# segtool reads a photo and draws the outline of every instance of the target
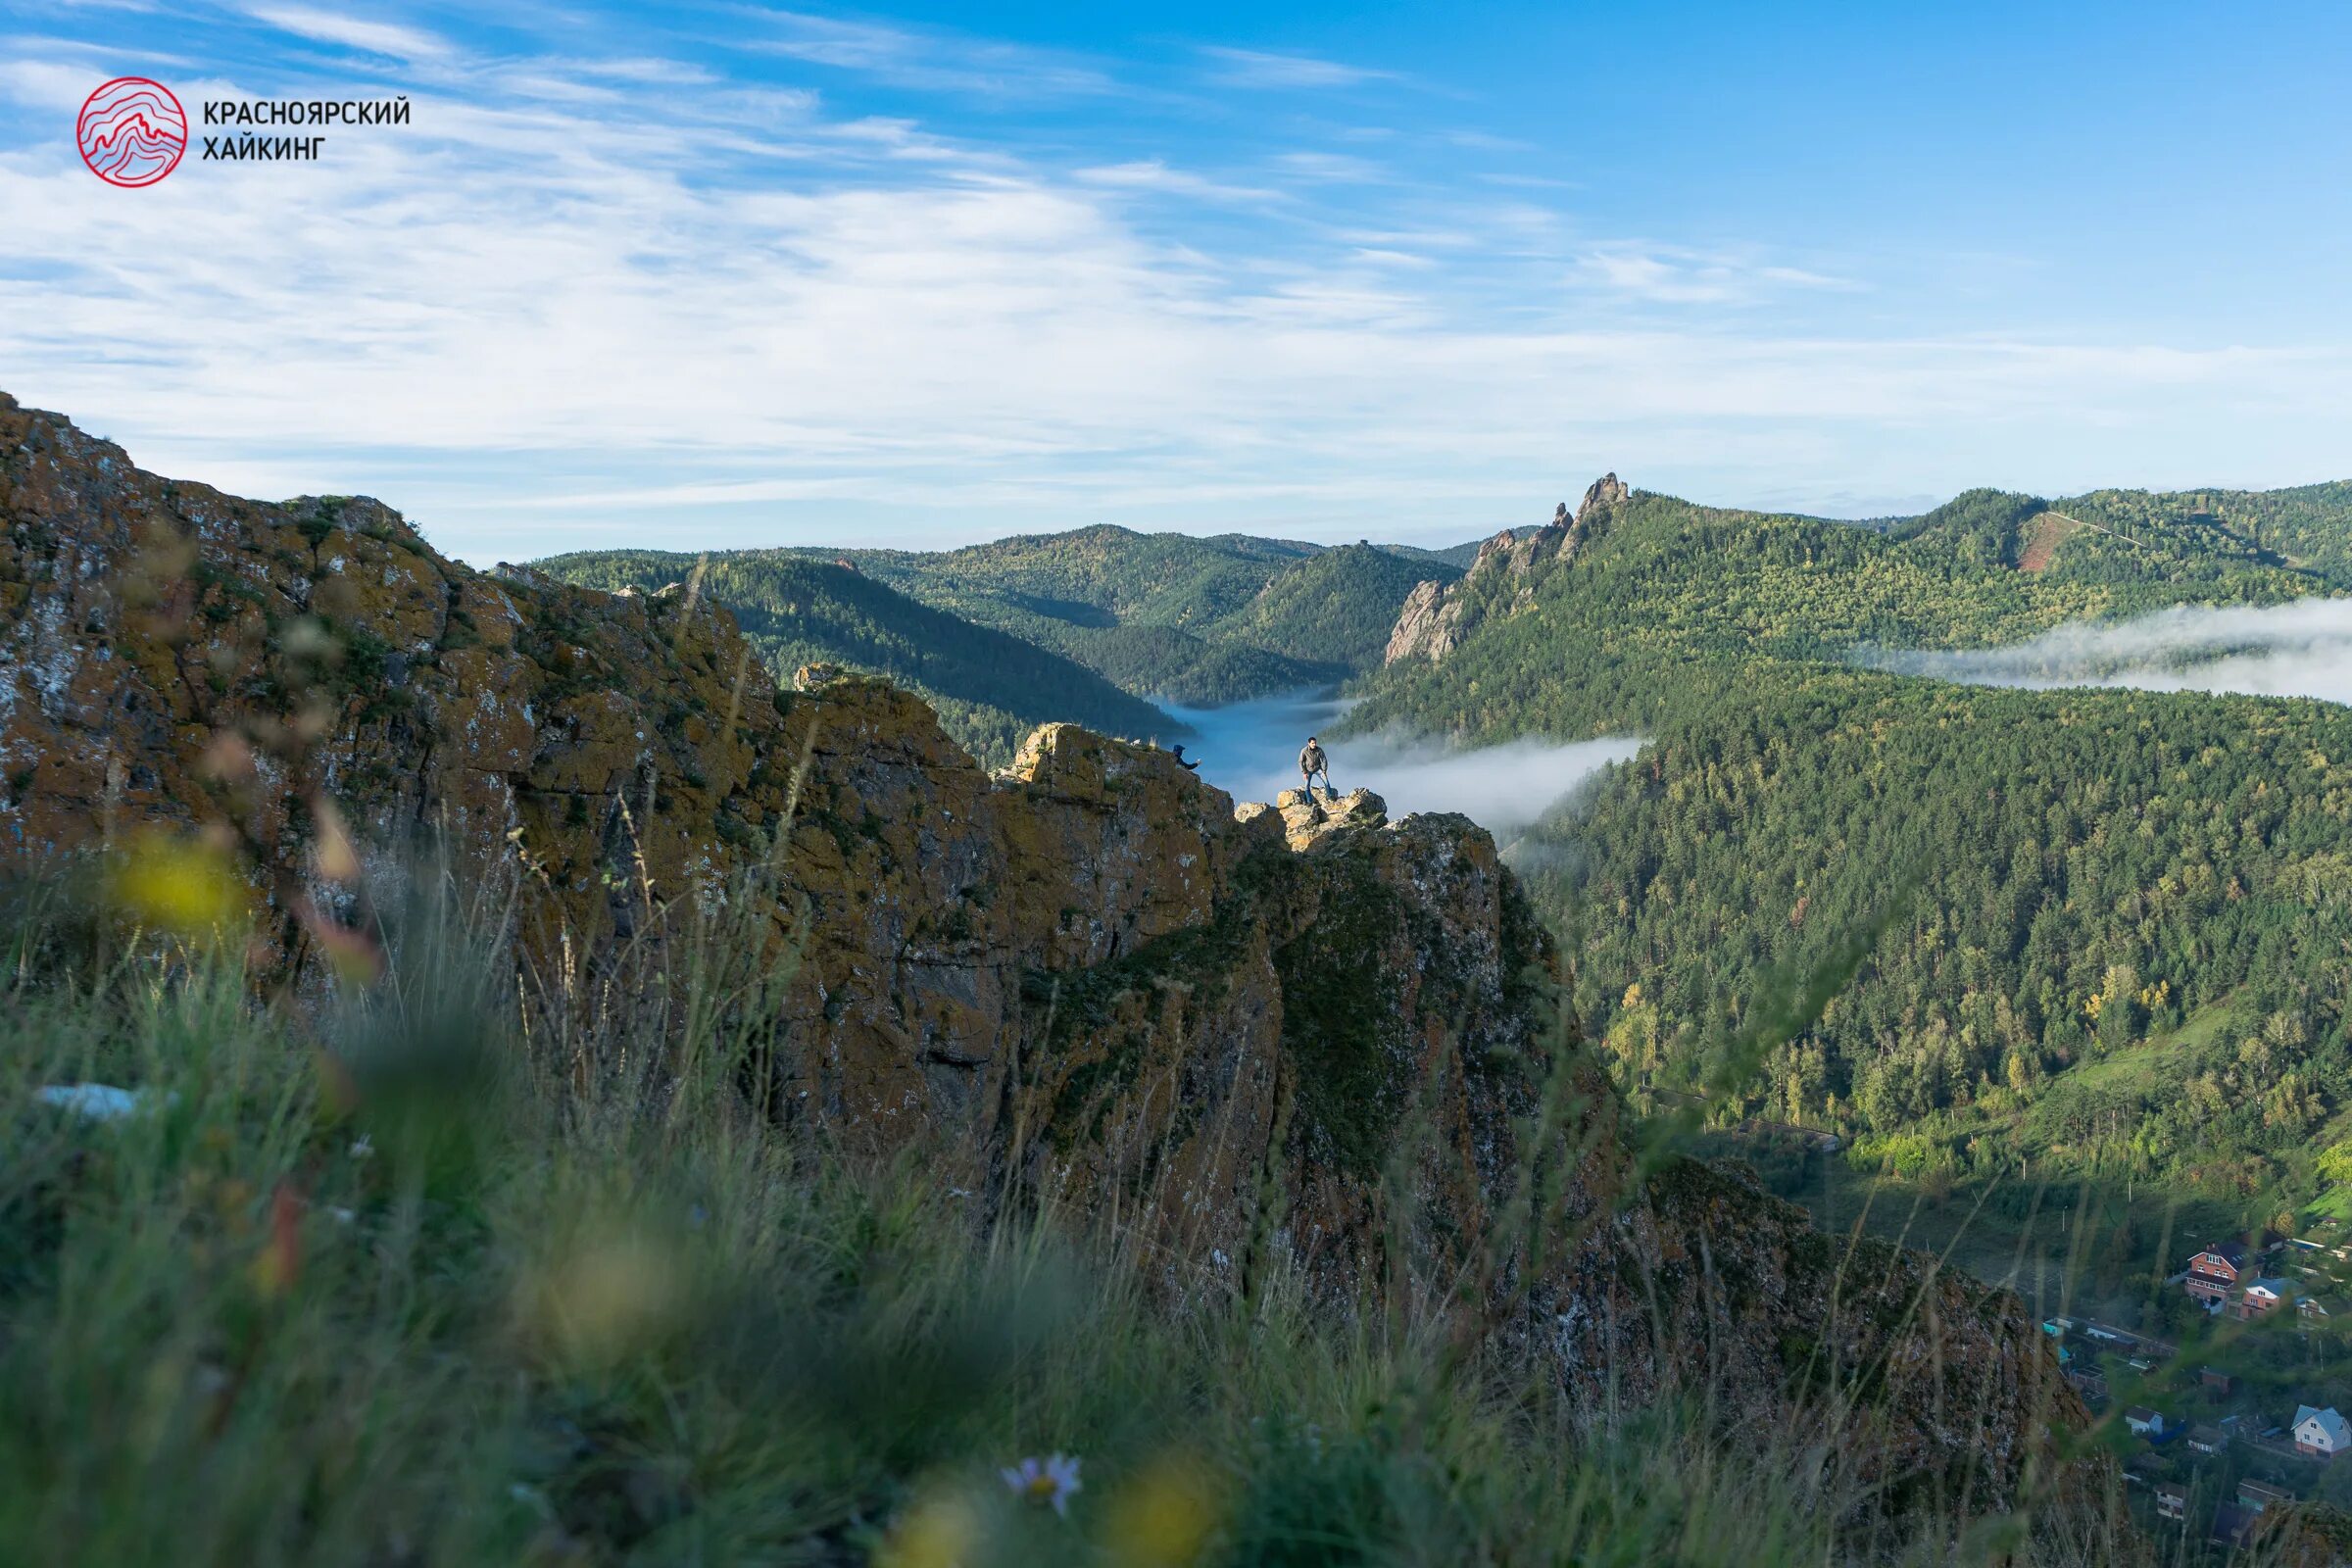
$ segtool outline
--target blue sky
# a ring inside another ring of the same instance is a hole
[[[1450,542],[1543,516],[1600,470],[1702,500],[1864,515],[1918,509],[1973,483],[2062,493],[2099,485],[2290,484],[2352,474],[2352,116],[2342,88],[2352,11],[2340,5],[1581,5],[788,9],[755,5],[436,5],[0,3],[0,386],[124,442],[142,465],[244,493],[374,492],[476,562],[624,543],[686,548],[830,541],[930,545],[1088,523]],[[72,127],[82,97],[113,74],[154,75],[183,98],[409,96],[410,124],[333,129],[317,165],[184,164],[153,188],[115,191],[79,167]]]

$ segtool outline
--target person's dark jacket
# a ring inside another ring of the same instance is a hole
[[[1327,758],[1318,744],[1309,743],[1299,754],[1299,766],[1303,776],[1328,771]]]

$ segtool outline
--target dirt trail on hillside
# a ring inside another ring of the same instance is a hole
[[[2050,565],[2061,544],[2082,526],[2077,520],[2054,512],[2043,512],[2034,521],[2034,531],[2018,563],[2020,571],[2038,573]]]

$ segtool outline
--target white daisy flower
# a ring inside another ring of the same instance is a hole
[[[1069,1496],[1082,1489],[1079,1472],[1081,1459],[1056,1452],[1043,1460],[1033,1456],[1024,1458],[1015,1466],[1002,1469],[1001,1476],[1010,1491],[1026,1500],[1050,1503],[1058,1514],[1066,1515]]]

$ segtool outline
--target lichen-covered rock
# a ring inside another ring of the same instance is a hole
[[[520,568],[482,574],[438,557],[397,514],[366,500],[255,503],[138,472],[120,450],[0,397],[0,864],[19,871],[100,849],[143,824],[236,819],[265,900],[302,898],[322,801],[350,819],[382,879],[428,846],[512,894],[518,956],[593,978],[616,945],[655,946],[765,871],[754,939],[784,958],[768,1111],[823,1121],[848,1143],[967,1150],[972,1189],[1111,1217],[1170,1293],[1246,1288],[1277,1257],[1297,1264],[1332,1310],[1354,1310],[1394,1294],[1540,1353],[1597,1416],[1693,1378],[1730,1413],[1779,1419],[1813,1386],[1866,1391],[1879,1430],[1867,1466],[1892,1489],[1926,1479],[2005,1499],[2042,1447],[2043,1423],[2081,1415],[2019,1303],[1894,1249],[1834,1245],[1793,1208],[1686,1159],[1645,1169],[1611,1086],[1552,1006],[1558,960],[1489,835],[1458,815],[1390,817],[1369,790],[1241,808],[1157,749],[1048,724],[993,778],[950,740],[922,702],[879,680],[811,667],[779,693],[725,615],[688,586],[640,598],[563,588]],[[1493,552],[1555,549],[1610,497],[1593,496],[1571,523]],[[299,930],[281,921],[281,969],[304,971]],[[248,777],[221,766],[224,749],[258,756]]]
[[[709,605],[617,598],[550,585],[523,571],[485,575],[440,558],[397,514],[368,499],[309,498],[271,506],[139,472],[119,449],[0,395],[0,849],[20,867],[101,846],[144,822],[187,823],[230,815],[257,856],[261,894],[283,914],[313,831],[310,801],[337,803],[387,876],[428,838],[477,865],[531,873],[525,918],[540,935],[566,926],[586,945],[629,923],[643,900],[610,876],[617,856],[635,883],[668,898],[716,890],[732,835],[744,838],[787,804],[784,761],[757,741],[776,723],[772,690],[726,616]],[[253,742],[252,776],[238,781],[216,744],[228,735]]]
[[[1282,822],[1287,843],[1294,850],[1303,850],[1328,833],[1344,827],[1376,828],[1387,823],[1386,803],[1379,795],[1359,787],[1344,797],[1328,789],[1284,790],[1272,805]]]

